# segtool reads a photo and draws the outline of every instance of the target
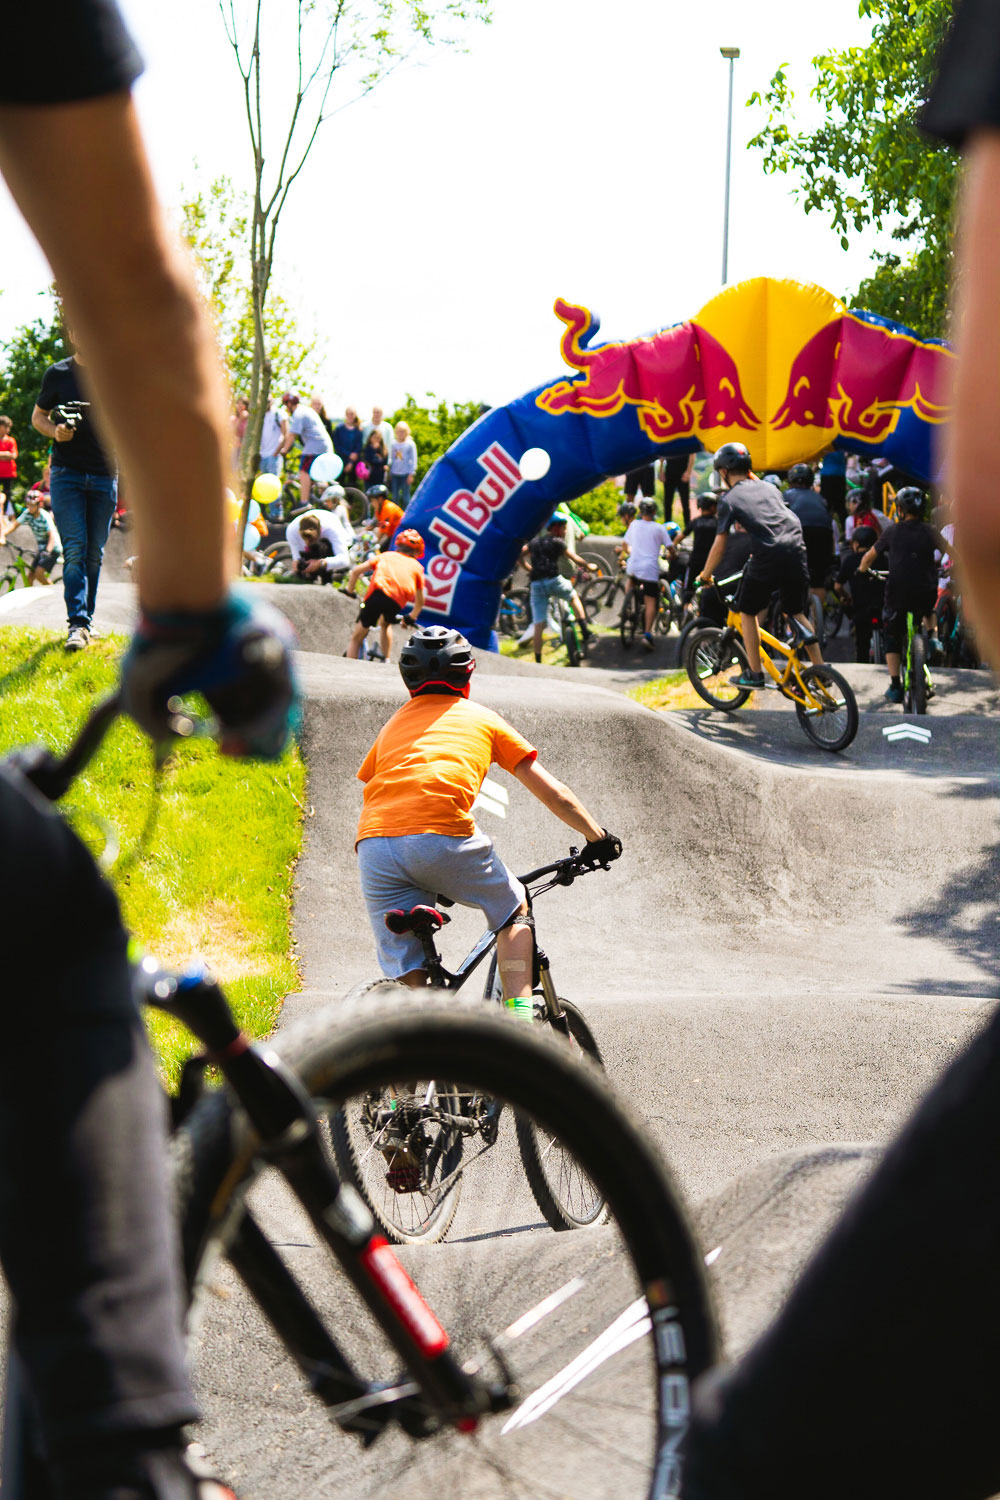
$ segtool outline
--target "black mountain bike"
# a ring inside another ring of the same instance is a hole
[[[272,1372],[287,1355],[331,1420],[331,1466],[347,1480],[374,1477],[365,1451],[378,1442],[378,1474],[404,1476],[408,1500],[437,1500],[448,1490],[495,1496],[585,1495],[667,1500],[680,1492],[680,1448],[688,1422],[690,1382],[716,1358],[715,1332],[700,1259],[672,1185],[643,1128],[633,1124],[597,1070],[561,1039],[451,996],[368,996],[315,1013],[265,1045],[250,1042],[238,1029],[220,987],[203,971],[167,975],[148,959],[136,971],[141,998],[181,1019],[203,1043],[206,1054],[187,1063],[173,1108],[175,1190],[193,1322],[200,1306],[226,1310],[226,1300],[204,1294],[218,1283],[224,1255],[262,1316],[252,1335],[268,1372],[261,1390],[250,1390],[242,1368],[235,1416],[257,1433],[262,1405],[283,1400]],[[415,1246],[395,1255],[359,1193],[339,1176],[330,1144],[330,1118],[390,1089],[399,1097],[421,1077],[439,1080],[445,1097],[490,1099],[499,1128],[477,1209],[481,1228],[465,1245]],[[512,1125],[524,1118],[574,1160],[607,1205],[608,1221],[584,1233],[556,1235],[533,1224],[513,1166]],[[34,1460],[29,1397],[13,1360],[6,1392],[4,1500],[49,1500],[42,1467]],[[119,709],[113,699],[97,710],[63,760],[42,749],[17,753],[7,764],[50,799],[62,796],[92,756]],[[266,1233],[256,1205],[270,1202],[281,1183],[301,1221],[293,1235]],[[209,1063],[225,1078],[224,1088],[204,1088]],[[235,1307],[239,1340],[245,1340],[244,1313]],[[241,1451],[256,1452],[253,1434]]]
[[[333,1142],[341,1174],[361,1192],[384,1232],[396,1243],[431,1243],[444,1239],[454,1220],[467,1167],[496,1144],[501,1112],[495,1101],[472,1090],[454,1090],[432,1078],[409,1084],[400,1097],[386,1091],[374,1093],[333,1117]],[[581,1172],[578,1163],[528,1116],[515,1116],[516,1142],[534,1200],[550,1226],[560,1231],[601,1223],[608,1207],[599,1187]],[[454,972],[444,967],[435,938],[450,918],[436,907],[419,906],[387,915],[385,924],[397,935],[413,933],[421,943],[431,985],[441,990],[458,991],[489,956],[483,998],[502,1007],[503,995],[497,964],[497,933],[487,930]],[[578,1007],[557,995],[548,957],[535,940],[533,956],[534,1019],[579,1053],[603,1067],[596,1040]],[[573,849],[568,857],[520,877],[530,903],[557,886],[566,887],[595,868]],[[386,981],[374,981],[370,990],[386,989]],[[439,896],[440,906],[453,904]]]

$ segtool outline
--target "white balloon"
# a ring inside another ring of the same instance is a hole
[[[527,450],[522,456],[519,467],[523,479],[531,481],[539,480],[545,476],[549,470],[551,463],[550,455],[545,449],[538,447]]]
[[[343,468],[343,462],[339,456],[334,453],[325,453],[317,456],[310,467],[309,473],[311,478],[318,483],[328,484],[337,480],[342,472]]]

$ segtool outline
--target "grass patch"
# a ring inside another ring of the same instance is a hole
[[[698,709],[705,710],[708,706],[691,685],[687,672],[683,670],[675,670],[661,677],[644,682],[629,690],[626,695],[652,709],[662,711]],[[743,708],[751,709],[757,706],[759,695],[753,692]]]
[[[296,748],[275,765],[225,759],[210,741],[180,744],[162,772],[157,816],[149,846],[130,862],[145,825],[153,797],[153,755],[150,743],[129,720],[119,719],[62,804],[69,821],[95,854],[102,855],[110,824],[123,852],[109,872],[130,931],[166,966],[179,966],[196,955],[205,958],[222,981],[241,1025],[255,1037],[272,1031],[284,996],[301,985],[290,936],[293,871],[300,849],[305,770]],[[86,651],[68,657],[62,649],[63,634],[32,628],[5,627],[0,633],[0,754],[15,745],[42,742],[59,751],[67,746],[96,700],[114,689],[124,637],[95,641]],[[188,1032],[170,1018],[149,1011],[150,1030],[168,1082],[196,1045]]]
[[[564,644],[554,636],[547,633],[543,638],[542,651],[542,665],[569,666],[568,654]],[[530,639],[522,646],[518,645],[518,639],[501,635],[499,639],[500,654],[520,660],[534,661],[532,643]],[[617,628],[599,626],[591,623],[591,629],[595,636],[617,635]]]

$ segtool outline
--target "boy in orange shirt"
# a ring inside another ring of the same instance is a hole
[[[353,593],[358,579],[368,571],[373,574],[346,653],[349,658],[357,659],[361,645],[369,629],[377,623],[380,628],[380,640],[382,655],[388,662],[392,643],[391,625],[401,617],[407,625],[422,611],[424,603],[424,571],[418,560],[424,554],[424,541],[418,532],[409,528],[398,537],[396,551],[380,554],[353,568],[348,576],[347,591]]]
[[[511,773],[553,813],[588,841],[583,855],[599,862],[619,857],[622,843],[598,825],[572,792],[538,765],[536,749],[496,712],[467,700],[475,659],[467,641],[456,631],[435,625],[418,631],[402,650],[400,670],[411,697],[382,730],[357,773],[366,788],[356,843],[362,888],[375,936],[380,966],[387,977],[415,987],[428,984],[421,944],[413,934],[396,935],[384,925],[387,912],[435,903],[439,893],[463,905],[479,907],[497,938],[498,967],[506,1004],[517,1013],[532,1019],[533,935],[524,888],[499,859],[490,839],[476,827],[471,807],[493,762]]]

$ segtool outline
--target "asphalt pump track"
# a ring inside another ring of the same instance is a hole
[[[615,865],[543,898],[535,915],[561,993],[578,1002],[591,1022],[613,1081],[667,1157],[693,1210],[712,1268],[728,1355],[736,1354],[772,1316],[813,1245],[919,1094],[993,1008],[999,935],[996,894],[999,847],[996,694],[986,674],[942,674],[932,713],[918,723],[880,707],[881,672],[853,669],[863,707],[860,735],[846,754],[833,757],[808,745],[792,713],[771,705],[731,717],[714,711],[656,714],[622,694],[628,671],[541,669],[482,654],[472,695],[507,716],[538,748],[541,763],[572,786],[596,817],[622,837],[626,852]],[[372,942],[358,884],[352,841],[362,792],[354,773],[379,728],[405,697],[393,667],[342,659],[349,617],[329,590],[267,588],[299,626],[306,698],[303,747],[309,770],[305,847],[298,874],[294,929],[306,987],[286,1000],[285,1022],[343,998],[354,984],[375,975]],[[286,1364],[235,1277],[222,1267],[202,1326],[196,1372],[207,1415],[201,1439],[231,1473],[244,1500],[378,1496],[408,1485],[406,1459],[330,1437],[328,1419]],[[531,1279],[573,1236],[552,1236],[524,1190],[490,1178],[488,1160],[479,1189],[464,1196],[447,1243],[406,1252],[433,1301],[435,1286],[467,1285],[470,1308],[488,1283],[532,1306]],[[490,778],[508,793],[479,815],[507,863],[520,872],[560,858],[574,838],[512,779],[494,769]],[[312,1229],[268,1189],[258,1207],[268,1231],[325,1308],[346,1309],[341,1285],[326,1280]],[[60,624],[55,588],[1,616],[3,623]],[[129,587],[111,578],[102,589],[105,626],[123,629],[133,609]],[[459,957],[478,933],[478,915],[456,909],[445,937],[446,957]],[[460,1444],[439,1485],[465,1492]],[[487,1204],[506,1194],[507,1225],[496,1233]],[[885,734],[907,724],[932,733],[930,739]]]

